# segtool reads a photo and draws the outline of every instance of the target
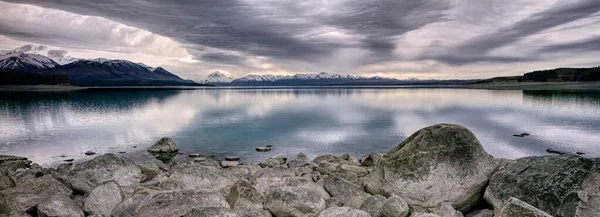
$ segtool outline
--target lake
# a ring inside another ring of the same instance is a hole
[[[547,148],[574,152],[580,151],[589,157],[600,157],[600,91],[565,91],[480,90],[474,89],[398,87],[330,87],[308,88],[273,87],[269,88],[239,88],[169,89],[144,90],[138,89],[96,89],[44,92],[0,92],[0,153],[25,156],[42,165],[54,164],[62,160],[62,155],[81,160],[92,158],[82,154],[90,149],[98,154],[125,151],[132,158],[151,158],[144,150],[162,137],[172,137],[182,152],[206,155],[240,155],[243,161],[259,161],[282,152],[293,158],[300,151],[312,158],[318,155],[349,153],[356,156],[363,156],[372,152],[385,152],[419,129],[437,123],[453,123],[462,125],[472,130],[487,151],[495,157],[516,158],[532,155],[544,155]],[[255,152],[254,147],[273,145],[273,151],[265,153]],[[532,134],[526,137],[513,137],[524,132]]]

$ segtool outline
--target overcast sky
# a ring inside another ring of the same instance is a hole
[[[45,45],[54,50],[52,55],[92,58],[100,57],[131,60],[153,66],[162,66],[174,73],[187,78],[203,77],[216,70],[238,77],[248,74],[284,74],[324,72],[370,76],[376,75],[400,78],[481,78],[505,75],[515,75],[534,70],[561,67],[586,67],[600,65],[600,0],[352,0],[177,0],[173,1],[155,0],[0,0],[0,49],[8,49],[31,43]]]

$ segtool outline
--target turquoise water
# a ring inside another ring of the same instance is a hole
[[[319,155],[350,153],[359,157],[372,152],[386,152],[418,129],[437,123],[456,123],[467,127],[473,131],[487,151],[496,157],[515,158],[531,155],[543,155],[547,148],[586,152],[586,156],[600,157],[600,91],[540,91],[378,87],[364,88],[283,88],[246,88],[175,90],[119,90],[103,89],[60,92],[0,92],[0,154],[11,154],[29,157],[40,164],[50,164],[61,161],[61,155],[68,155],[68,158],[87,159],[83,152],[90,150],[100,153],[125,151],[133,158],[150,158],[145,153],[145,148],[164,136],[172,137],[182,152],[221,156],[232,154],[242,156],[243,161],[257,161],[278,153],[284,153],[292,156],[301,151],[312,157]],[[253,148],[273,144],[274,150],[268,153],[256,153]],[[532,134],[523,138],[511,136],[524,132]]]

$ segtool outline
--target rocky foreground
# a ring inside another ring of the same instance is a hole
[[[201,157],[174,161],[167,167],[159,167],[155,164],[135,162],[117,154],[106,154],[80,164],[70,165],[64,164],[56,168],[43,168],[22,157],[0,155],[0,216],[137,216],[150,217],[181,216],[308,216],[331,217],[462,217],[534,217],[557,216],[600,217],[600,160],[571,155],[527,157],[515,160],[497,159],[486,153],[474,135],[467,129],[458,125],[440,124],[421,129],[384,155],[373,153],[361,161],[347,154],[339,157],[330,155],[320,156],[311,161],[302,153],[290,160],[284,155],[277,155],[258,165],[238,165],[235,161],[219,162]],[[172,141],[166,139],[149,148],[152,152],[171,152],[178,149]]]

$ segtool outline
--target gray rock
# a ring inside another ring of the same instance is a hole
[[[156,143],[148,148],[147,151],[153,153],[167,153],[176,152],[179,150],[178,149],[176,145],[173,141],[173,140],[167,137],[165,137],[156,142]]]
[[[338,198],[336,197],[332,197],[327,199],[326,200],[326,208],[337,207],[342,207],[344,205],[342,201]]]
[[[496,169],[496,164],[491,156],[485,152],[483,148],[472,132],[462,126],[449,124],[439,124],[419,130],[389,152],[375,167],[364,180],[364,186],[369,193],[391,195],[395,194],[401,196],[417,212],[423,211],[434,212],[439,208],[442,202],[451,202],[456,209],[462,212],[468,212],[479,203],[488,179]]]
[[[368,155],[361,163],[362,166],[374,166],[376,162],[377,162],[382,159],[382,154],[378,153],[372,153]]]
[[[511,197],[503,207],[498,212],[494,217],[548,217],[552,217],[552,216],[518,199],[513,197]]]
[[[142,177],[141,182],[145,182],[151,180],[159,174],[163,172],[162,171],[159,167],[152,163],[146,162],[136,162],[136,165],[140,168],[141,174],[143,175],[143,179]]]
[[[116,182],[112,181],[109,181],[93,189],[89,196],[85,199],[84,203],[83,210],[87,215],[100,215],[109,216],[116,205],[124,199],[124,195]]]
[[[600,173],[595,173],[589,177],[583,182],[582,187],[582,191],[579,192],[579,197],[581,200],[578,205],[575,215],[579,217],[600,216],[600,188],[597,186],[600,186]]]
[[[234,184],[234,181],[226,177],[222,173],[222,169],[214,167],[206,166],[201,166],[189,165],[185,164],[183,165],[179,165],[173,166],[169,172],[171,173],[170,177],[165,181],[179,183],[183,189],[196,189],[201,190],[207,192],[220,192],[225,190]]]
[[[284,181],[286,177],[295,177],[294,171],[288,169],[280,168],[265,168],[267,169],[262,169],[258,171],[251,176],[250,181],[257,191],[264,195],[265,195],[266,190],[274,186],[281,186]]]
[[[410,217],[440,217],[439,215],[431,213],[415,212],[410,215]]]
[[[274,168],[279,166],[283,164],[281,160],[277,159],[270,158],[263,162],[262,162],[258,164],[263,168]]]
[[[316,190],[312,188],[296,187],[280,187],[267,190],[266,199],[264,206],[267,210],[275,216],[313,216],[325,209],[326,205],[325,198]]]
[[[323,156],[319,156],[314,159],[313,158],[313,162],[318,164],[322,162],[335,162],[339,161],[338,157],[331,155],[321,155]]]
[[[292,168],[300,167],[309,166],[311,163],[309,159],[304,153],[300,152],[296,157],[296,159],[290,161],[288,164],[289,167]]]
[[[439,216],[444,217],[464,217],[462,213],[458,211],[453,208],[451,203],[446,202],[441,204],[443,205],[440,207],[440,211],[438,213]]]
[[[189,154],[188,157],[192,158],[201,157],[201,155],[197,153],[191,153],[193,154]]]
[[[494,215],[494,211],[492,210],[486,209],[482,209],[484,210],[476,210],[469,213],[464,216],[466,217],[493,217]]]
[[[521,158],[511,162],[495,173],[490,179],[484,197],[490,204],[494,206],[494,210],[499,210],[511,197],[515,197],[549,214],[558,217],[573,216],[578,212],[582,213],[578,217],[596,216],[600,215],[598,208],[600,197],[597,188],[586,187],[586,183],[599,183],[600,159],[592,159],[571,155],[563,155],[559,156],[538,156]],[[591,208],[593,214],[584,214],[590,207],[594,207],[596,203],[596,208]]]
[[[90,151],[86,151],[84,154],[88,156],[95,155],[96,153],[97,152]]]
[[[226,200],[221,194],[209,192],[205,192],[200,190],[181,190],[179,191],[166,191],[145,195],[135,195],[127,199],[126,199],[116,206],[112,213],[112,216],[117,217],[132,217],[136,216],[141,217],[154,217],[177,216],[182,216],[191,212],[195,209],[214,208],[224,208],[229,209],[229,205]]]
[[[324,185],[325,190],[332,196],[338,198],[343,201],[343,203],[347,206],[358,209],[360,208],[362,204],[370,195],[362,190],[362,187],[354,184],[342,178],[335,176],[330,176],[325,178]]]
[[[374,217],[378,217],[379,215],[380,210],[383,206],[387,200],[387,198],[381,195],[373,195],[369,197],[361,204],[360,209],[365,211]]]
[[[270,158],[270,159],[274,159],[278,161],[279,162],[281,163],[279,164],[285,164],[288,158],[287,157],[285,154],[282,153],[271,157]]]
[[[251,183],[245,180],[236,182],[231,189],[229,194],[227,200],[231,208],[241,213],[256,212],[261,212],[263,208],[264,197],[251,185]]]
[[[0,214],[5,214],[24,212],[48,200],[52,196],[68,196],[72,194],[72,190],[68,188],[61,183],[50,176],[42,176],[42,177],[30,179],[14,187],[0,191]]]
[[[225,160],[230,161],[239,161],[240,159],[240,157],[238,156],[225,156]]]
[[[15,184],[11,178],[6,174],[4,172],[0,171],[0,191],[10,188],[14,187],[15,185]]]
[[[239,165],[239,162],[235,161],[224,160],[226,161],[221,161],[220,165],[222,166],[220,167],[227,168],[234,167]]]
[[[41,203],[37,207],[37,213],[39,217],[83,217],[84,214],[80,207],[72,200],[68,196],[62,195],[54,195],[49,198]]]
[[[96,187],[108,181],[114,181],[119,185],[126,196],[132,195],[133,191],[140,183],[142,176],[140,168],[132,161],[122,156],[110,153],[96,157],[89,161],[76,165],[66,174],[61,175],[60,178],[65,182],[70,184],[72,188],[82,192],[89,193]]]
[[[240,215],[232,210],[226,208],[220,207],[209,207],[205,208],[197,208],[193,209],[181,217],[239,217]]]
[[[236,165],[238,166],[228,168],[224,170],[222,170],[222,175],[232,180],[238,181],[239,180],[250,180],[252,174],[262,169],[260,166],[256,165]]]
[[[266,152],[271,151],[272,148],[270,147],[257,147],[254,149],[258,152]]]
[[[20,168],[27,168],[31,165],[31,161],[24,157],[8,155],[0,155],[0,171],[5,172],[3,173],[9,174],[15,171]]]
[[[403,217],[408,216],[409,212],[410,211],[407,203],[400,197],[396,195],[394,195],[388,198],[388,199],[381,208],[380,210],[380,214],[379,215],[383,217]]]
[[[318,217],[372,217],[367,212],[360,210],[354,209],[347,207],[331,207],[319,213]]]

